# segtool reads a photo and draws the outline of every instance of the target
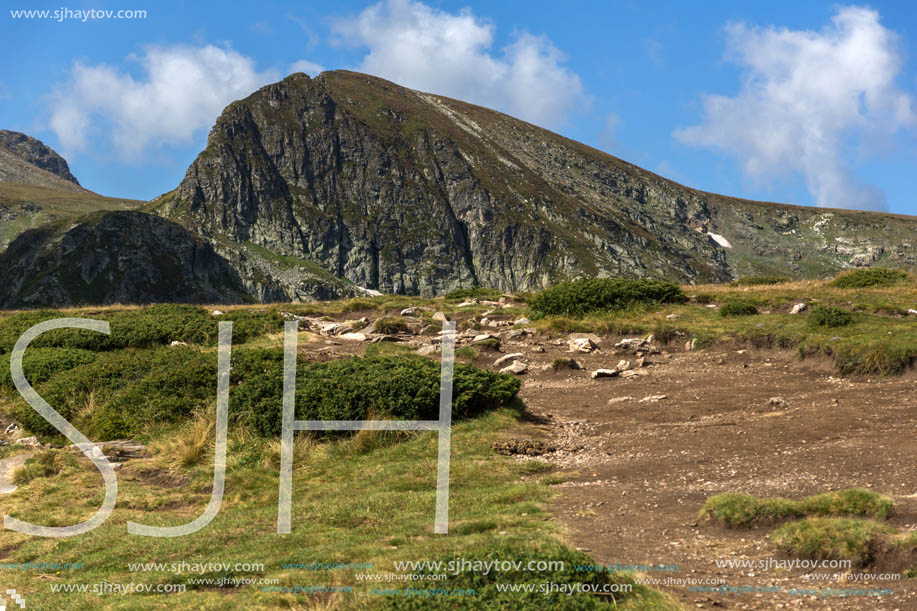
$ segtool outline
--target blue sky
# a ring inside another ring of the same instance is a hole
[[[812,205],[881,209],[917,215],[917,3],[879,2],[868,5],[794,1],[746,2],[451,2],[395,0],[380,2],[293,3],[283,2],[234,3],[128,0],[118,3],[73,1],[68,3],[12,2],[0,17],[0,53],[7,59],[0,70],[0,127],[34,134],[66,156],[83,186],[107,195],[148,199],[175,187],[206,140],[207,132],[224,105],[293,71],[344,68],[371,72],[403,84],[491,106],[542,125],[692,187],[746,198]],[[145,19],[14,19],[10,10],[61,10],[146,10]]]

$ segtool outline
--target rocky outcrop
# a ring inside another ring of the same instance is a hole
[[[3,281],[0,285],[0,308],[12,308],[90,304],[171,302],[210,303],[240,303],[250,299],[237,273],[227,261],[216,254],[210,244],[173,222],[155,216],[134,212],[109,212],[90,215],[75,223],[55,223],[25,232],[16,239],[0,257]]]
[[[32,166],[43,170],[79,187],[79,182],[71,173],[67,161],[52,149],[36,139],[22,133],[6,130],[0,130],[0,148],[11,153]],[[8,182],[27,182],[32,185],[36,182],[25,180],[11,180],[12,174],[6,176],[0,175],[0,180]],[[0,173],[6,164],[0,163]]]
[[[777,272],[801,277],[833,273],[847,266],[879,261],[902,265],[917,264],[908,234],[917,230],[917,220],[910,218],[748,202],[689,189],[599,151],[502,114],[446,98],[405,89],[384,80],[350,72],[326,72],[313,79],[299,73],[228,106],[210,133],[207,147],[193,163],[177,189],[156,201],[156,211],[223,245],[251,244],[275,256],[305,261],[346,282],[384,292],[435,295],[460,287],[483,285],[512,291],[536,289],[575,275],[657,276],[688,283],[727,280],[748,273]],[[288,297],[304,297],[290,273],[286,279],[273,275],[268,283]]]

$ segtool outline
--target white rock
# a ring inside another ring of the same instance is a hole
[[[320,329],[321,333],[326,334],[332,334],[342,325],[339,323],[333,322],[335,323],[330,323],[323,325]]]
[[[668,398],[668,396],[664,394],[657,395],[653,395],[645,397],[638,402],[642,403],[653,402],[657,402],[661,400],[664,400]]]
[[[437,312],[432,315],[432,320],[439,322],[443,322],[447,321],[447,319],[446,315],[442,312]]]
[[[415,316],[416,314],[416,309],[412,307],[409,307],[404,309],[400,312],[401,317],[402,316]]]
[[[516,325],[520,325],[529,324],[530,320],[524,317],[518,318],[520,319],[515,320],[513,324]]]
[[[917,309],[909,309],[907,312],[908,315],[917,316]]]
[[[481,326],[490,326],[492,325],[492,321],[490,319],[486,318],[482,318],[480,322]]]
[[[211,312],[212,317],[213,316],[221,316],[225,313],[219,310],[215,310]]]
[[[610,377],[614,377],[618,376],[619,372],[615,369],[599,369],[594,371],[590,374],[593,379]]]
[[[494,339],[499,341],[498,337],[491,334],[485,334],[481,334],[477,335],[473,338],[472,343],[477,343],[488,340]]]
[[[645,343],[643,339],[637,338],[625,338],[620,341],[613,346],[616,348],[634,349],[642,347]]]
[[[187,343],[181,341],[175,340],[170,343],[170,347],[187,346]]]
[[[625,371],[621,373],[621,377],[627,379],[643,376],[649,375],[649,372],[644,369],[637,370],[631,370]]]
[[[627,360],[620,360],[618,364],[616,365],[616,369],[620,371],[624,371],[632,369],[633,367],[631,362]]]
[[[788,402],[783,396],[779,396],[769,398],[769,405],[776,408],[782,408],[790,406]]]
[[[511,374],[520,375],[527,373],[528,369],[528,365],[520,361],[513,361],[512,364],[500,370],[500,373],[507,373]]]
[[[461,303],[460,303],[456,306],[460,308],[462,307],[466,307],[474,305],[477,305],[477,301],[471,300],[473,301],[465,301]]]
[[[797,314],[804,311],[808,309],[808,306],[804,303],[798,303],[794,305],[790,311],[790,314]]]
[[[26,437],[18,439],[14,442],[18,445],[30,446],[31,447],[36,447],[41,445],[36,436],[29,436],[31,437]]]
[[[345,333],[339,336],[341,339],[351,341],[367,341],[367,336],[362,333],[354,332],[352,333]]]
[[[673,320],[678,318],[678,314],[674,313],[670,314],[669,314],[664,317],[668,320]]]
[[[704,307],[708,308],[713,309],[718,307],[718,305],[716,304],[708,304]]]
[[[634,400],[634,398],[630,396],[624,396],[620,397],[613,398],[608,400],[607,404],[612,405],[625,402],[629,402]]]
[[[568,351],[573,352],[579,352],[588,353],[593,351],[598,347],[591,339],[584,337],[581,337],[568,340]]]
[[[731,243],[722,235],[710,232],[707,232],[707,236],[711,238],[715,242],[719,245],[725,248],[732,248]]]
[[[497,359],[494,363],[494,367],[500,367],[506,363],[516,360],[526,360],[525,354],[521,353],[511,353],[503,356]]]
[[[433,354],[438,351],[438,347],[434,345],[425,345],[418,349],[417,353],[425,356]]]

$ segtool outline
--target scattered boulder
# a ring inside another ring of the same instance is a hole
[[[10,423],[6,428],[3,433],[7,436],[11,436],[21,429],[17,423]]]
[[[663,400],[668,399],[668,396],[664,394],[653,395],[647,396],[639,400],[640,403],[654,403]]]
[[[41,447],[41,444],[35,436],[31,436],[18,439],[15,442],[16,445],[21,445],[31,447]]]
[[[224,315],[224,312],[223,312],[219,310],[213,310],[211,313],[211,315],[215,317]]]
[[[508,455],[541,456],[555,451],[554,447],[544,442],[538,440],[516,439],[512,439],[505,441],[497,441],[492,444],[492,449],[499,454]]]
[[[599,369],[594,371],[590,374],[593,379],[614,377],[618,376],[620,372],[615,369]]]
[[[425,356],[428,356],[437,352],[438,350],[438,346],[432,345],[426,345],[421,347],[417,350],[417,354]]]
[[[528,366],[526,363],[517,360],[512,362],[512,364],[504,368],[500,369],[500,373],[513,374],[518,375],[522,375],[528,372]]]
[[[458,304],[457,307],[461,308],[462,307],[466,307],[474,305],[478,305],[476,300],[471,300],[469,301],[465,301]]]
[[[674,313],[670,314],[669,314],[664,317],[668,320],[674,320],[678,318],[679,317],[678,314]]]
[[[607,402],[608,405],[612,405],[620,403],[629,402],[634,400],[634,398],[630,396],[624,396],[620,397],[610,398]]]
[[[497,359],[494,363],[494,367],[499,367],[509,362],[516,360],[526,360],[525,354],[521,353],[511,353],[503,356]]]
[[[808,310],[808,306],[804,303],[796,303],[791,309],[789,313],[794,315],[802,312]]]
[[[530,320],[524,317],[521,317],[513,322],[514,325],[520,325],[529,324]]]
[[[174,347],[187,346],[187,343],[186,343],[182,341],[175,340],[170,343],[170,347]]]
[[[597,344],[591,339],[584,336],[568,340],[568,352],[576,352],[589,353],[597,349]]]
[[[788,401],[784,397],[780,396],[776,396],[769,399],[769,405],[775,408],[785,408],[789,406]]]
[[[631,370],[625,371],[621,373],[621,377],[627,379],[649,375],[648,371],[644,369],[635,369]]]
[[[365,334],[357,332],[352,332],[350,333],[345,333],[339,336],[341,339],[351,341],[358,341],[362,342],[367,340],[367,336]]]
[[[627,360],[620,360],[616,366],[616,370],[623,371],[629,370],[633,368],[633,366],[631,362]]]
[[[496,336],[491,334],[486,333],[482,334],[475,335],[473,339],[472,338],[472,343],[478,343],[490,340],[495,340],[499,342],[500,338]]]
[[[432,320],[433,320],[437,322],[446,322],[448,319],[444,313],[440,311],[438,311],[432,315]]]
[[[326,335],[333,335],[335,331],[337,331],[341,324],[336,322],[330,322],[332,323],[327,323],[321,326],[319,330],[321,334]]]
[[[909,309],[907,312],[907,314],[913,316],[917,316],[917,309]]]
[[[696,338],[692,338],[692,339],[686,342],[685,345],[685,351],[691,351],[695,349],[696,347]]]
[[[402,310],[401,309],[400,315],[403,316],[416,316],[416,309],[413,307],[409,307]]]

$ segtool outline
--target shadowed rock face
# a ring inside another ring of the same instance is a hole
[[[0,308],[10,308],[91,304],[173,302],[198,303],[237,303],[250,300],[236,271],[204,240],[172,222],[155,216],[134,212],[108,212],[86,216],[77,224],[61,223],[48,225],[28,231],[19,236],[0,257],[3,280],[0,284]]]
[[[568,277],[580,275],[660,276],[682,282],[725,281],[747,273],[770,273],[806,277],[833,273],[845,266],[883,261],[903,266],[917,263],[910,237],[917,228],[917,220],[904,217],[750,202],[692,190],[591,148],[494,111],[442,97],[409,90],[377,78],[349,72],[327,72],[313,79],[297,73],[227,107],[212,130],[205,150],[194,160],[179,188],[157,201],[156,211],[207,237],[231,260],[240,243],[250,243],[277,255],[312,261],[331,274],[361,286],[386,292],[433,295],[463,286],[484,285],[510,290],[536,289]],[[273,276],[274,285],[291,298],[295,293],[286,280]]]
[[[59,155],[52,149],[36,139],[21,133],[7,130],[0,130],[0,147],[14,154],[31,165],[46,171],[78,186],[79,182],[70,172],[68,164],[64,158]],[[11,182],[28,182],[32,184],[38,184],[33,181],[21,180],[12,181],[7,178],[2,179]]]

